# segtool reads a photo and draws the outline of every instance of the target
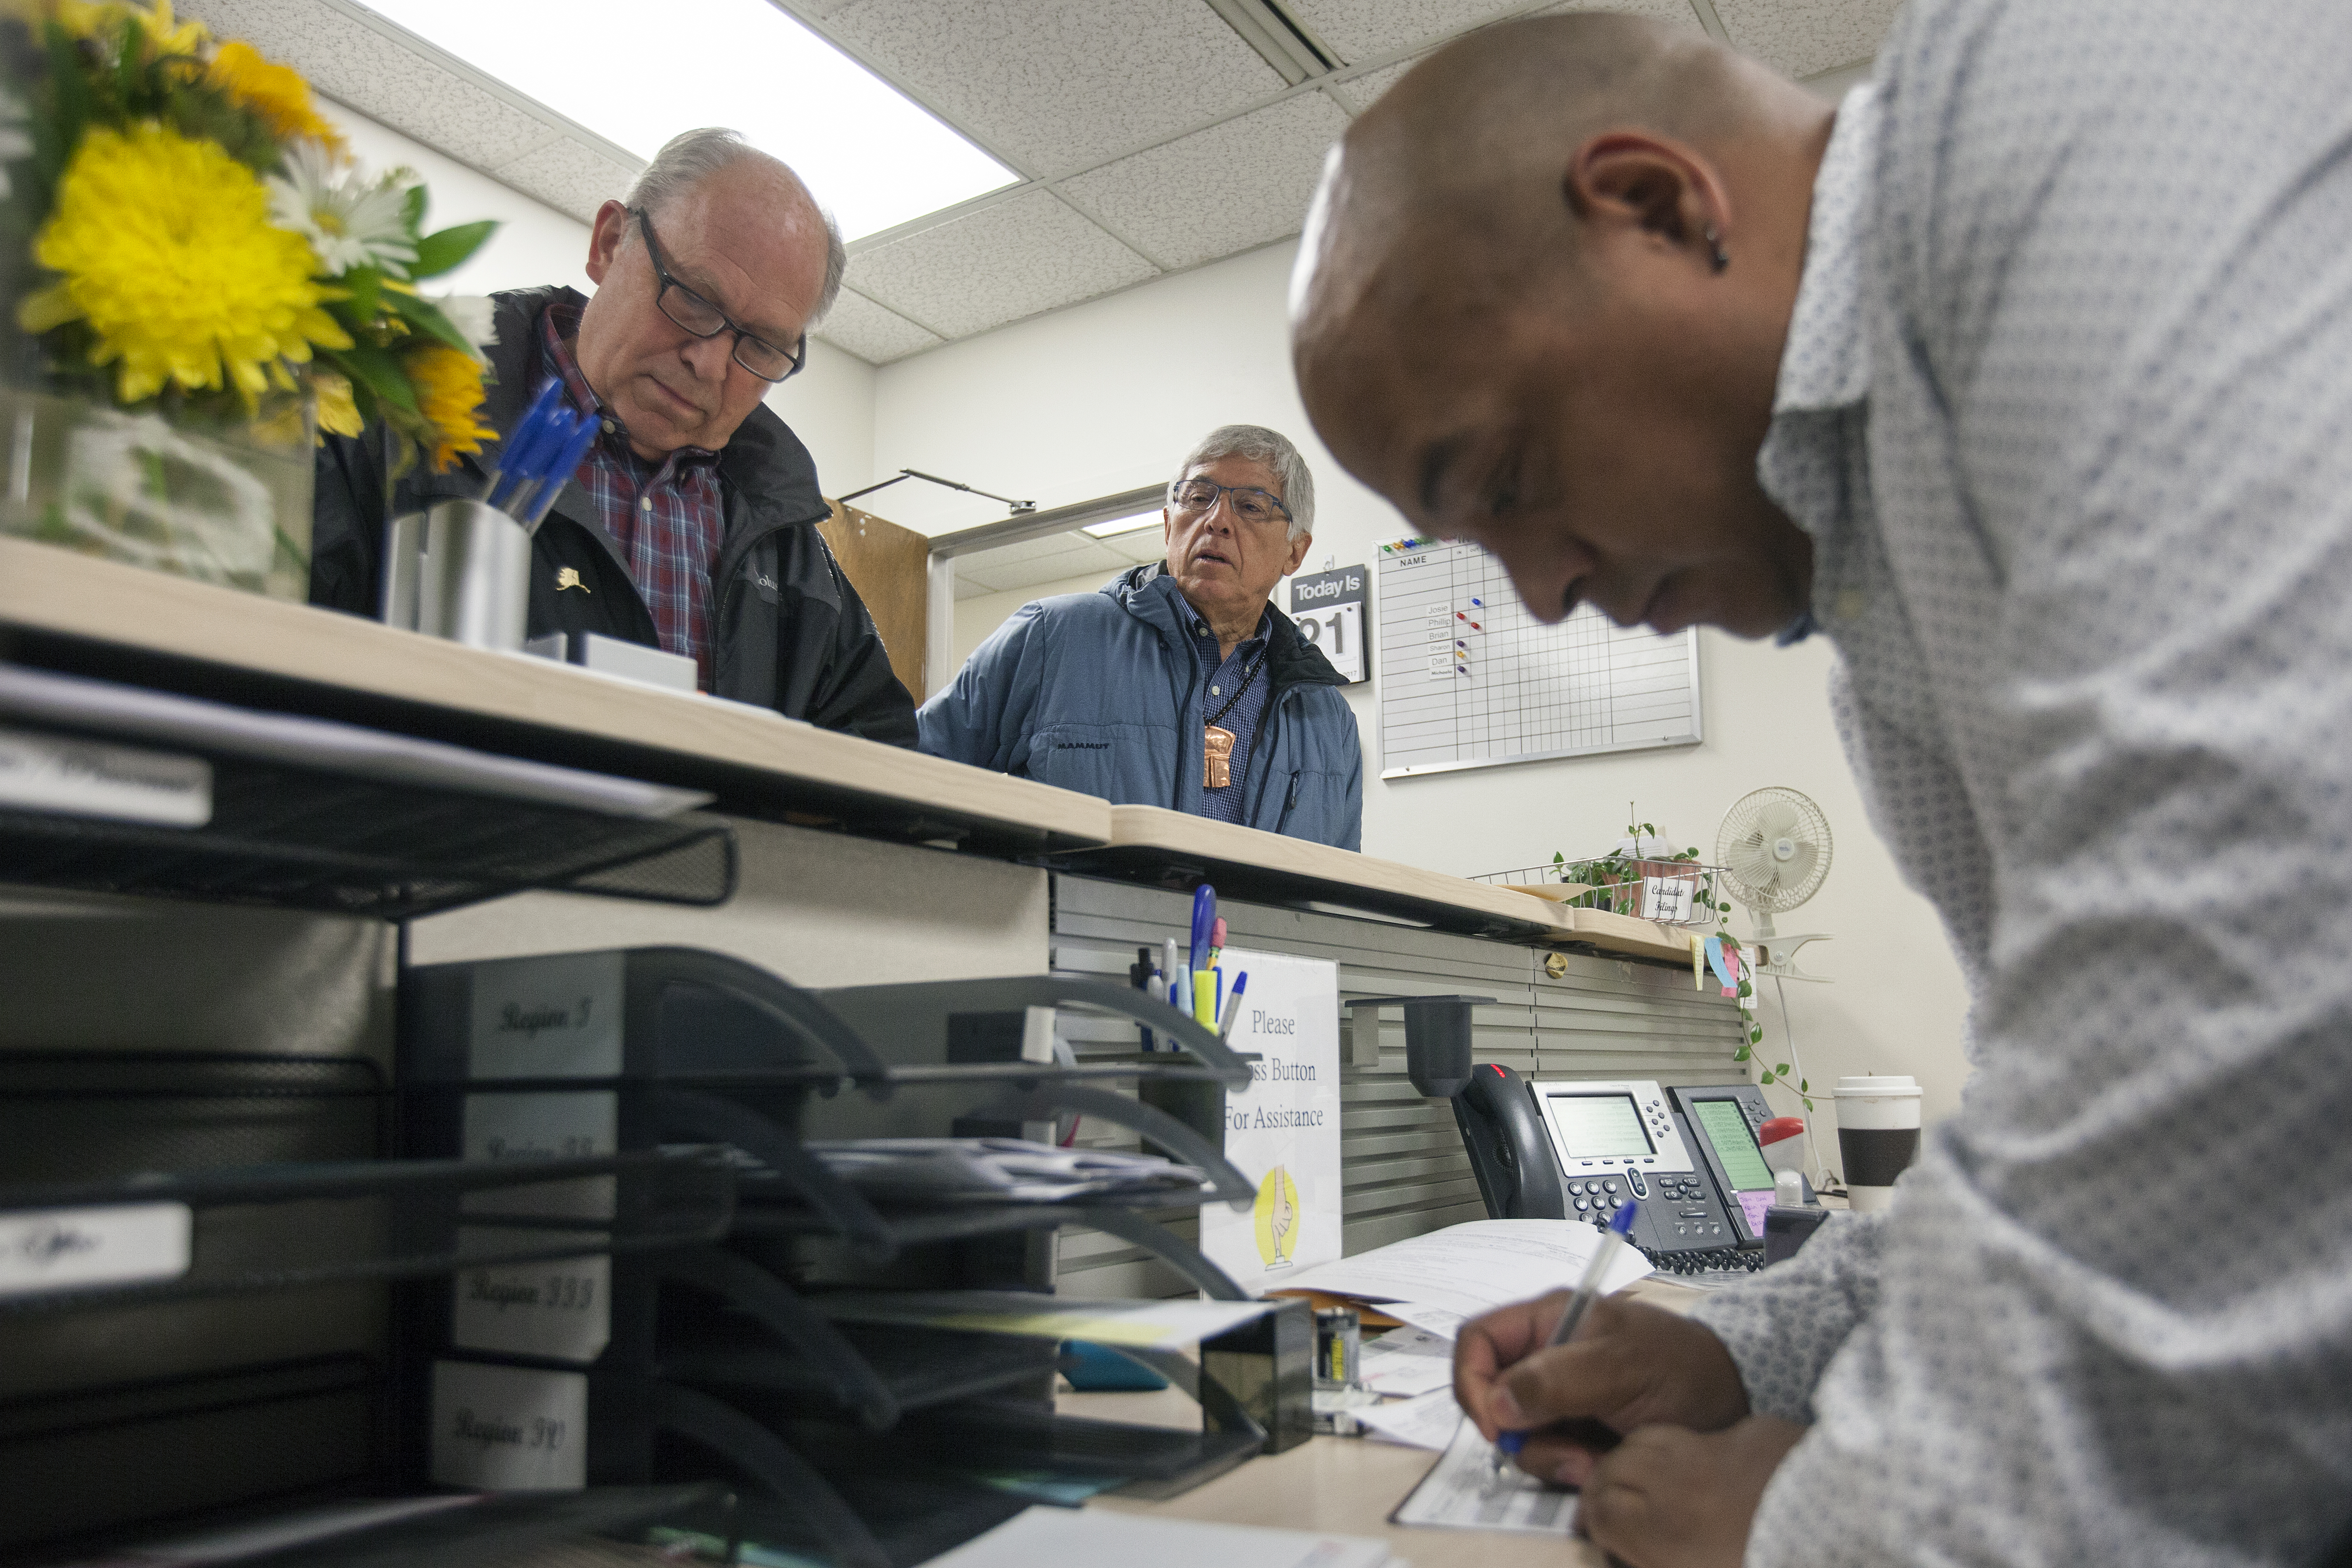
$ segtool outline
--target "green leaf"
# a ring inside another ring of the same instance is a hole
[[[1752,1027],[1748,1034],[1751,1044],[1760,1044],[1761,1032],[1760,1027]]]
[[[387,290],[382,297],[394,311],[418,331],[469,355],[478,353],[477,347],[461,333],[436,305],[417,296],[398,290]]]
[[[408,188],[404,202],[404,225],[411,235],[421,234],[429,199],[426,186],[421,181]]]
[[[1815,1108],[1813,1103],[1809,1097],[1801,1096],[1805,1110],[1809,1112],[1812,1111]]]
[[[393,353],[368,345],[357,345],[346,350],[320,350],[320,357],[348,375],[353,382],[389,406],[413,416],[418,416],[414,389]]]
[[[378,311],[383,275],[377,268],[356,268],[347,272],[340,281],[350,296],[341,306],[353,322],[364,322],[373,319]]]
[[[1736,1062],[1745,1062],[1750,1058],[1751,1053],[1748,1047],[1744,1046],[1736,1050],[1733,1059]]]
[[[1800,1089],[1803,1091],[1809,1091],[1809,1081],[1805,1079],[1801,1079],[1799,1084]]]
[[[1738,984],[1738,994],[1742,998],[1749,997],[1752,994],[1752,987],[1749,982],[1743,979]]]
[[[1784,1076],[1790,1070],[1790,1063],[1776,1064],[1775,1073]]]
[[[411,278],[423,279],[438,276],[457,268],[471,257],[499,226],[495,220],[484,220],[444,229],[418,240],[417,260],[411,269]]]

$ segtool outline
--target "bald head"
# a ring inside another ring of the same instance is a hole
[[[1717,45],[1632,16],[1590,14],[1507,23],[1467,36],[1414,69],[1353,126],[1328,163],[1304,235],[1292,292],[1294,356],[1309,416],[1342,465],[1390,498],[1419,531],[1476,539],[1503,558],[1532,611],[1549,619],[1590,601],[1622,623],[1708,621],[1757,636],[1809,586],[1810,554],[1801,534],[1768,561],[1764,536],[1795,532],[1758,491],[1752,468],[1802,258],[1811,185],[1831,124],[1826,105]],[[1734,586],[1742,572],[1764,584],[1761,595]]]

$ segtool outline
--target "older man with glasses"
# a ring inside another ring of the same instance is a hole
[[[1025,605],[975,652],[955,681],[919,710],[920,747],[924,752],[1129,804],[1158,805],[1352,849],[1360,842],[1361,756],[1356,721],[1331,665],[1268,600],[1276,582],[1300,565],[1312,537],[1313,479],[1294,444],[1270,428],[1229,425],[1208,435],[1178,468],[1163,511],[1164,563],[1130,569],[1095,593],[1059,596]]]
[[[804,363],[807,332],[836,297],[846,257],[835,228],[791,170],[723,129],[687,132],[662,148],[623,201],[604,202],[593,226],[586,271],[599,288],[592,299],[558,287],[497,294],[487,424],[509,432],[539,388],[557,378],[575,408],[601,419],[604,434],[572,476],[534,538],[529,632],[600,633],[694,658],[702,690],[901,746],[914,742],[913,701],[893,673],[872,618],[815,529],[829,515],[809,453],[762,399]],[[318,464],[311,600],[369,616],[379,605],[386,489],[381,441],[373,432],[327,441]],[[393,485],[394,514],[483,490],[482,464],[467,458],[442,475],[413,470]]]

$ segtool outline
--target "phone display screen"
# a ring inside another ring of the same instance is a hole
[[[1633,1098],[1624,1094],[1588,1095],[1555,1094],[1546,1097],[1567,1158],[1582,1159],[1648,1155],[1654,1151]]]
[[[1774,1174],[1763,1159],[1738,1100],[1727,1099],[1703,1099],[1689,1102],[1701,1130],[1736,1191],[1753,1191],[1773,1188]]]

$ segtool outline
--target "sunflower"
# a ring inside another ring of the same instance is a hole
[[[26,298],[18,310],[22,326],[37,335],[71,321],[86,321],[94,340],[88,354],[91,365],[116,364],[120,400],[135,404],[173,384],[189,393],[232,384],[250,399],[267,389],[278,361],[308,362],[313,345],[347,348],[352,342],[320,305],[325,290],[311,279],[317,262],[303,237],[270,224],[268,195],[257,177],[213,142],[193,140],[151,121],[123,131],[91,127],[59,183],[52,213],[35,239],[34,257],[60,280]]]
[[[205,80],[239,107],[256,114],[280,141],[312,140],[341,156],[347,149],[341,136],[317,112],[308,82],[292,68],[270,62],[243,41],[229,41],[221,46],[205,69]]]
[[[471,356],[440,343],[428,343],[408,352],[402,363],[415,390],[418,410],[431,427],[431,442],[425,455],[434,473],[446,471],[459,454],[478,453],[484,440],[496,440],[497,431],[477,421],[484,394],[481,364]]]

